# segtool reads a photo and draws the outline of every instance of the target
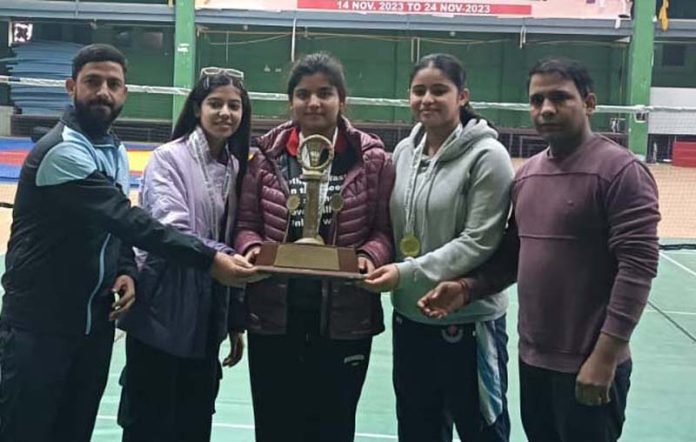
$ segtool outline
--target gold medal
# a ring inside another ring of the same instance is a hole
[[[344,207],[344,201],[343,197],[339,194],[333,194],[329,200],[329,204],[333,212],[336,213],[340,212]]]
[[[417,256],[420,252],[420,242],[417,237],[413,234],[407,234],[400,240],[399,245],[400,250],[404,256],[409,257],[413,257]]]
[[[296,194],[294,194],[289,196],[286,202],[286,206],[289,211],[292,212],[296,211],[299,208],[300,204],[300,197]]]

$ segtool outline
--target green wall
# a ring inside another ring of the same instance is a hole
[[[565,37],[530,38],[521,49],[517,36],[489,34],[472,34],[420,33],[420,56],[435,52],[446,52],[457,56],[466,66],[469,76],[469,83],[473,101],[526,102],[526,74],[536,60],[549,56],[571,54],[588,66],[595,79],[600,104],[622,104],[625,98],[623,69],[627,48],[625,44],[590,38],[572,41]],[[327,50],[340,58],[344,65],[350,94],[354,96],[382,98],[406,98],[409,74],[414,61],[416,43],[412,36],[403,33],[371,31],[369,35],[341,30],[312,30],[307,32],[301,27],[297,32],[295,56],[321,50]],[[198,67],[210,65],[222,65],[244,70],[249,90],[261,92],[284,92],[290,67],[291,33],[274,28],[255,28],[244,31],[240,26],[227,33],[223,31],[202,33],[198,39]],[[351,106],[348,115],[358,120],[385,122],[410,121],[409,110],[368,106]],[[530,124],[526,112],[502,111],[482,111],[499,126],[526,127]],[[271,117],[287,117],[287,103],[254,102],[255,115]]]
[[[131,84],[154,86],[171,86],[173,78],[173,27],[144,27],[108,25],[99,27],[94,32],[94,42],[114,44],[123,52],[128,61],[127,81]],[[171,95],[149,94],[130,92],[122,114],[122,118],[129,118],[159,120],[167,120],[171,118],[172,99]],[[148,33],[157,33],[162,32],[162,44],[161,49],[149,43]],[[117,43],[116,35],[121,32],[131,32],[130,44],[125,45]]]
[[[197,70],[206,66],[231,67],[243,70],[245,74],[245,84],[248,90],[256,92],[283,92],[289,66],[291,39],[289,31],[280,33],[277,28],[272,28],[273,34],[266,34],[267,30],[262,30],[256,34],[201,33],[198,38],[196,54],[197,58]],[[254,101],[254,115],[279,117],[287,114],[287,107],[286,103]],[[241,28],[231,28],[236,30],[241,32]]]
[[[472,101],[526,102],[526,72],[540,58],[557,55],[570,55],[586,64],[594,77],[600,104],[624,104],[626,99],[626,84],[627,44],[592,36],[529,36],[521,48],[518,35],[420,32],[416,35],[405,31],[357,31],[335,29],[297,28],[295,56],[324,49],[338,56],[344,64],[350,95],[377,98],[406,98],[409,74],[415,58],[418,36],[421,55],[436,52],[448,52],[460,58],[468,70]],[[291,64],[291,29],[272,27],[212,26],[197,35],[196,68],[213,65],[234,67],[245,71],[247,85],[250,91],[284,93]],[[129,58],[128,82],[132,84],[171,86],[173,77],[173,27],[98,23],[95,30],[84,24],[77,25],[64,23],[58,38],[86,43],[91,41],[116,44]],[[666,67],[661,65],[661,53],[664,43],[656,43],[653,85],[664,87],[696,87],[696,46],[686,41],[687,50],[685,67]],[[123,113],[124,118],[167,120],[171,118],[172,98],[166,95],[131,93]],[[350,106],[347,115],[356,120],[382,122],[410,122],[410,112],[405,108],[362,106]],[[482,110],[482,114],[501,127],[530,127],[526,112]],[[254,101],[254,112],[257,117],[288,117],[287,102]],[[162,32],[162,47],[156,47],[148,43],[149,32]],[[596,128],[606,129],[612,116],[602,115],[595,118]],[[131,33],[130,43],[125,44],[115,37],[124,30]],[[7,32],[0,26],[0,38],[6,38]],[[0,53],[7,47],[0,42]],[[0,85],[0,101],[4,94]]]

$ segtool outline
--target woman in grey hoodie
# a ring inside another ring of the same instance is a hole
[[[432,319],[422,314],[417,306],[417,300],[441,282],[467,273],[488,259],[493,253],[502,237],[509,211],[509,190],[513,176],[513,169],[507,151],[497,140],[497,132],[470,108],[465,72],[457,59],[447,54],[432,54],[421,59],[413,69],[410,81],[410,105],[417,122],[409,137],[398,143],[393,158],[396,169],[396,181],[390,204],[397,260],[372,272],[364,283],[374,291],[391,291],[394,308],[393,325],[393,380],[397,401],[399,441],[450,441],[454,424],[462,441],[507,441],[509,437],[509,420],[505,395],[507,387],[505,314],[508,302],[507,295],[502,293],[474,303],[443,319]]]

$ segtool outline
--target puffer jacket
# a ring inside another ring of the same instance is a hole
[[[243,329],[245,317],[239,289],[224,287],[214,282],[208,272],[171,262],[164,257],[138,249],[135,256],[138,265],[137,286],[137,301],[119,322],[118,326],[143,343],[179,358],[204,358],[211,342],[219,344],[230,331]],[[140,191],[139,206],[163,223],[195,237],[214,250],[231,255],[235,252],[224,243],[214,239],[214,224],[221,221],[212,219],[213,203],[222,217],[226,203],[235,208],[237,198],[232,188],[227,202],[221,193],[210,194],[201,166],[196,158],[194,139],[206,140],[203,130],[199,127],[191,134],[160,146],[153,153],[144,172]],[[230,187],[234,187],[238,167],[234,156],[230,156],[226,167],[210,154],[206,142],[204,162],[211,184],[216,188],[222,188],[226,178],[226,170],[233,171],[229,180]],[[231,240],[233,220],[231,216],[224,238]]]
[[[358,151],[358,159],[348,172],[341,188],[344,205],[330,229],[328,238],[337,238],[334,245],[342,247],[354,247],[359,254],[364,254],[378,267],[393,261],[393,247],[389,216],[389,201],[394,181],[394,169],[389,154],[384,151],[382,142],[377,137],[354,129],[346,119],[341,119],[338,126],[349,147]],[[278,158],[285,153],[287,141],[296,126],[290,121],[275,128],[257,140],[258,153],[251,160],[244,180],[239,207],[235,247],[241,254],[265,241],[283,242],[288,224],[289,214],[286,204],[289,193],[288,184],[280,169]],[[321,318],[321,334],[333,339],[359,339],[375,335],[384,330],[380,296],[362,289],[350,283],[329,281],[322,283]],[[282,334],[286,333],[288,304],[288,278],[273,277],[247,286],[246,298],[250,315],[248,329],[251,333],[268,334]]]

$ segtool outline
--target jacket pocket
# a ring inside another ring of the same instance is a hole
[[[383,317],[379,294],[375,294],[360,288],[352,283],[342,282],[331,282],[330,287],[330,300],[328,329],[330,338],[337,339],[357,339],[372,336],[384,330]]]
[[[163,288],[171,288],[174,282],[171,278],[176,276],[172,270],[177,266],[172,264],[164,259],[152,254],[148,254],[147,258],[139,270],[136,280],[137,295],[137,300],[142,306],[146,306],[150,309],[157,309],[156,302]]]
[[[249,314],[248,321],[248,331],[261,334],[285,334],[287,327],[287,292],[288,286],[287,279],[271,277],[259,282],[248,285],[246,289],[246,302]]]

